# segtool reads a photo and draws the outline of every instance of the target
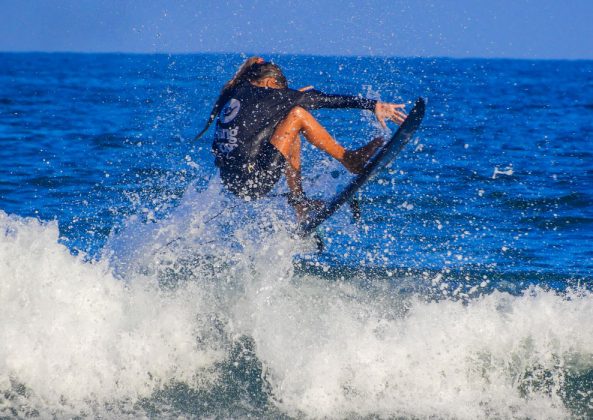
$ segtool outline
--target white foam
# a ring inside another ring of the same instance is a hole
[[[558,418],[569,415],[560,397],[564,379],[564,369],[585,372],[593,368],[593,328],[589,325],[593,315],[593,300],[591,295],[574,296],[569,300],[550,292],[536,289],[518,297],[496,292],[465,305],[460,302],[446,301],[427,303],[413,299],[405,316],[400,316],[396,308],[383,306],[380,301],[347,284],[329,284],[319,279],[307,278],[296,283],[283,283],[274,288],[261,287],[249,298],[239,319],[250,320],[244,327],[255,338],[259,356],[268,369],[278,403],[291,414],[303,413],[313,416],[343,417],[349,414],[367,415],[427,417],[431,416],[465,418],[504,417]],[[550,371],[552,385],[545,387],[530,386],[527,374],[542,375]]]
[[[535,288],[518,297],[496,292],[466,303],[454,301],[425,302],[419,297],[397,295],[389,280],[362,287],[355,277],[336,282],[310,275],[295,276],[292,260],[302,244],[292,239],[266,202],[259,208],[220,198],[220,185],[211,185],[204,193],[188,192],[179,207],[165,220],[145,224],[133,219],[110,241],[103,260],[92,263],[71,255],[58,241],[58,225],[0,214],[0,391],[13,389],[15,382],[26,386],[25,404],[51,414],[55,409],[74,414],[88,409],[88,404],[128,401],[132,404],[172,380],[198,387],[217,381],[216,363],[227,357],[227,340],[246,335],[254,339],[256,352],[272,390],[271,399],[285,412],[316,417],[358,415],[473,418],[496,417],[558,418],[570,415],[561,398],[566,372],[589,372],[593,367],[593,297],[586,293],[563,296]],[[168,269],[178,274],[176,287],[158,287]],[[538,385],[537,377],[546,377],[546,386]],[[5,409],[17,404],[4,400]]]
[[[26,405],[45,410],[67,410],[69,406],[75,414],[90,400],[100,403],[130,400],[149,395],[154,390],[171,379],[193,382],[196,371],[210,367],[221,355],[216,343],[199,348],[196,341],[196,330],[201,327],[195,315],[213,310],[203,294],[192,283],[174,292],[163,292],[155,286],[153,279],[139,276],[126,284],[114,278],[107,264],[86,262],[70,254],[66,247],[58,243],[58,226],[55,222],[46,223],[10,216],[0,211],[0,390],[10,390],[14,383],[22,384],[31,391]]]

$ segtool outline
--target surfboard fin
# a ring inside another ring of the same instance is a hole
[[[319,231],[317,230],[313,233],[312,237],[313,239],[318,252],[320,253],[324,251],[325,247],[322,237]]]
[[[348,203],[352,213],[352,217],[354,222],[359,222],[361,218],[360,202],[357,198],[353,198],[348,201]]]

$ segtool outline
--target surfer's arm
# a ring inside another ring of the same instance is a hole
[[[407,115],[401,110],[405,109],[405,104],[386,103],[357,96],[333,95],[326,94],[315,90],[305,90],[302,94],[300,105],[308,109],[331,108],[348,108],[365,109],[373,111],[377,119],[382,126],[386,128],[385,119],[391,120],[397,124],[401,124],[405,119]]]
[[[357,96],[335,95],[326,94],[316,90],[311,89],[303,92],[299,102],[299,105],[308,109],[333,108],[346,108],[365,109],[374,111],[377,101]]]

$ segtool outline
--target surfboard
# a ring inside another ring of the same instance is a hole
[[[410,140],[420,125],[424,116],[425,110],[425,102],[423,98],[418,98],[413,108],[408,115],[406,119],[387,143],[376,152],[366,165],[362,173],[358,175],[340,192],[333,198],[327,201],[324,206],[317,210],[310,213],[307,218],[300,223],[298,229],[300,236],[306,236],[312,232],[321,224],[329,218],[344,204],[352,201],[354,194],[366,183],[392,162]]]

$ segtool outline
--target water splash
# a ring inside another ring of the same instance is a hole
[[[253,206],[224,196],[215,182],[203,192],[190,188],[178,207],[165,219],[146,222],[133,218],[108,241],[103,257],[93,262],[72,254],[59,241],[58,224],[0,214],[0,306],[3,312],[0,321],[0,413],[4,415],[115,415],[125,413],[166,416],[179,415],[282,415],[315,417],[380,416],[480,418],[545,417],[559,418],[592,413],[593,330],[589,326],[593,313],[593,295],[582,290],[562,293],[532,288],[517,296],[496,291],[471,299],[444,298],[437,301],[416,291],[402,291],[400,277],[368,278],[363,270],[332,281],[319,273],[294,271],[293,257],[307,246],[292,237],[281,205],[272,201]],[[427,282],[419,275],[415,282]]]

